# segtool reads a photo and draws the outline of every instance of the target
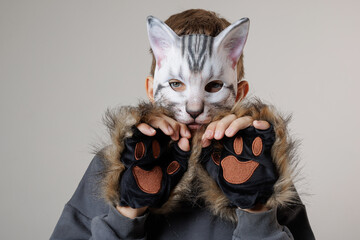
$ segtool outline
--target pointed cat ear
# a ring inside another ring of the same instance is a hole
[[[160,69],[161,66],[161,62],[166,56],[168,51],[174,46],[176,46],[179,40],[179,36],[169,27],[165,23],[158,19],[152,16],[147,16],[147,25],[148,35],[150,43],[151,48],[154,54],[156,61],[156,63]]]
[[[249,24],[250,22],[248,18],[242,18],[229,26],[223,30],[220,34],[215,37],[214,44],[215,49],[223,54],[230,59],[233,69],[234,69],[242,53],[247,37],[249,29]]]

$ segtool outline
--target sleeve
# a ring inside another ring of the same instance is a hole
[[[236,212],[238,219],[238,223],[233,233],[232,240],[240,240],[245,239],[250,240],[254,239],[273,240],[285,240],[294,239],[291,233],[287,227],[279,224],[277,220],[277,214],[276,209],[271,209],[265,212],[255,213],[251,213],[244,211],[240,209],[237,209]]]
[[[287,226],[290,230],[295,239],[310,240],[315,240],[315,236],[313,232],[308,219],[305,205],[301,201],[299,196],[299,202],[301,203],[295,204],[290,204],[290,205],[277,208],[277,217],[279,224]]]
[[[115,207],[111,206],[107,215],[103,216],[98,216],[93,219],[91,225],[91,229],[92,237],[89,239],[95,240],[110,239],[108,240],[127,239],[146,239],[145,224],[146,218],[147,220],[148,213],[142,216],[131,219],[126,217],[122,215],[117,211]]]
[[[145,222],[147,215],[134,219],[130,219],[120,214],[114,207],[107,203],[100,196],[99,181],[102,175],[104,168],[103,158],[97,154],[92,160],[90,164],[71,199],[66,203],[61,215],[50,238],[51,240],[64,239],[145,239]]]

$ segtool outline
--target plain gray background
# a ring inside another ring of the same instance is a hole
[[[150,69],[151,60],[146,29],[146,16],[153,15],[164,20],[172,14],[191,8],[202,8],[217,12],[232,22],[244,17],[251,19],[250,33],[244,52],[246,79],[250,84],[250,95],[255,95],[277,106],[282,112],[294,114],[290,126],[293,136],[303,140],[300,150],[303,180],[297,184],[300,192],[309,193],[303,196],[311,224],[318,239],[354,239],[360,235],[358,205],[360,194],[358,183],[360,174],[359,105],[360,6],[359,1],[294,1],[286,0],[266,1],[112,1],[58,0],[30,1],[0,0],[0,109],[1,113],[0,138],[1,163],[0,172],[1,199],[0,212],[0,239],[48,239],[60,215],[65,203],[69,200],[93,156],[90,152],[92,144],[108,136],[100,120],[106,108],[137,103],[138,99],[145,99],[144,81]]]

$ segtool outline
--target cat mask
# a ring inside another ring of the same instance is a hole
[[[203,124],[209,123],[216,110],[230,108],[235,104],[237,92],[237,63],[242,53],[247,38],[249,27],[249,18],[243,18],[230,25],[215,37],[202,34],[195,34],[178,36],[170,27],[160,20],[152,16],[147,16],[147,28],[150,45],[156,60],[156,65],[154,74],[153,91],[155,102],[173,112],[176,120],[194,128]]]

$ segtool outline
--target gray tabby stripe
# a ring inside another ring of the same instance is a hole
[[[189,35],[188,37],[188,41],[187,50],[189,56],[188,57],[188,61],[190,70],[193,71],[195,66],[194,67],[195,63],[195,58],[194,54],[192,50],[193,44],[193,40],[192,42],[193,35]]]
[[[208,57],[210,57],[212,53],[213,41],[213,37],[207,35],[201,34],[193,34],[189,35],[182,35],[181,45],[182,43],[181,50],[182,56],[187,58],[187,61],[191,72],[197,72],[202,70],[206,61]],[[209,54],[206,53],[209,52]]]
[[[202,51],[201,49],[199,60],[200,58],[200,70],[202,70],[206,59],[206,55],[204,54],[207,47],[207,44],[206,46],[208,38],[205,38],[204,36],[203,40]]]
[[[185,39],[186,38],[182,37],[181,50],[182,48],[182,57],[184,57],[185,45]]]
[[[212,55],[213,46],[214,38],[212,37],[210,37],[210,42],[208,47],[209,51],[209,57],[213,56]]]

